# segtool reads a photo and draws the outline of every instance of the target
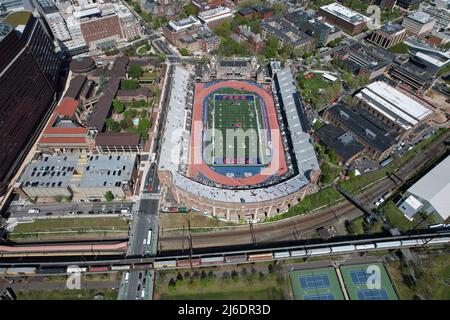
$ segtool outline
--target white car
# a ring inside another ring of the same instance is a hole
[[[71,211],[67,214],[71,215],[75,215],[75,212],[73,211]]]
[[[144,245],[146,245],[147,241],[147,239],[144,239],[143,242]]]

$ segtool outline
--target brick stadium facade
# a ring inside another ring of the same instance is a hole
[[[177,202],[189,207],[196,208],[202,212],[206,212],[207,214],[217,218],[229,221],[239,221],[243,220],[248,221],[252,220],[261,221],[268,217],[274,216],[278,214],[286,212],[291,206],[295,206],[307,195],[316,192],[312,184],[302,188],[295,192],[278,198],[267,201],[250,202],[242,203],[238,203],[222,201],[200,197],[184,189],[179,187],[172,183],[171,173],[167,171],[163,172],[159,172],[160,183],[169,187]],[[317,173],[314,182],[318,179],[319,175]]]

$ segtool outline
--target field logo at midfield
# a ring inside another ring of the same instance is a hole
[[[367,277],[367,288],[370,289],[381,289],[381,271],[379,266],[375,265],[369,265],[367,269],[366,273],[371,275]]]
[[[67,268],[68,272],[67,270],[68,277],[66,281],[66,285],[67,289],[72,290],[77,290],[81,289],[81,270],[79,266],[75,265],[72,265]]]

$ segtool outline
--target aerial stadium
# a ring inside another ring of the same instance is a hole
[[[318,164],[292,74],[289,68],[277,71],[272,80],[263,82],[245,72],[240,72],[240,68],[245,68],[245,63],[225,61],[224,66],[232,68],[227,72],[222,72],[227,78],[196,83],[193,73],[180,66],[174,67],[162,144],[158,172],[163,192],[170,191],[177,203],[222,220],[256,222],[287,211],[291,205],[297,204],[307,194],[313,192],[316,181],[320,173]]]

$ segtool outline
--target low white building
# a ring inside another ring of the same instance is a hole
[[[433,214],[441,219],[445,222],[450,216],[450,156],[448,156],[407,190],[404,196],[397,204],[399,208],[409,220],[412,220],[414,215],[420,211],[426,214]]]

